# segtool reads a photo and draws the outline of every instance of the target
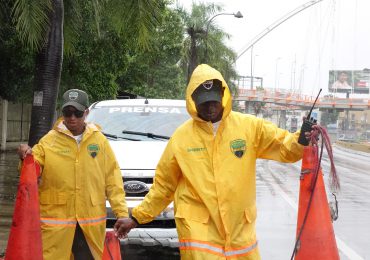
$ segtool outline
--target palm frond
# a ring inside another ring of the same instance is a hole
[[[147,49],[149,48],[149,36],[154,33],[157,26],[161,20],[161,10],[164,8],[163,1],[159,0],[153,0],[149,1],[145,0],[128,0],[124,1],[116,0],[111,0],[115,2],[112,5],[111,1],[109,5],[113,7],[110,11],[111,15],[110,19],[112,22],[112,24],[119,33],[125,32],[129,32],[130,36],[133,40],[137,40],[138,45],[142,48]]]
[[[48,15],[52,9],[51,0],[16,0],[13,7],[12,11],[13,17],[13,22],[15,23],[17,32],[19,33],[21,41],[27,46],[34,50],[36,49],[40,49],[45,41],[45,34],[48,28],[49,24],[49,19]]]
[[[75,51],[76,45],[78,41],[79,35],[80,37],[80,32],[83,26],[83,20],[82,16],[83,4],[84,1],[68,0],[64,0],[64,26],[63,30],[64,36],[64,52],[66,56],[72,55]]]
[[[64,50],[66,55],[71,55],[75,52],[76,46],[79,40],[80,35],[87,31],[91,31],[97,34],[97,37],[102,37],[102,32],[101,28],[103,13],[104,15],[106,5],[110,0],[94,0],[90,1],[80,0],[64,0],[65,4],[64,21]]]
[[[101,35],[100,30],[101,14],[104,7],[104,4],[107,3],[107,0],[93,0],[92,2],[94,13],[95,14],[94,17],[95,24],[97,31],[98,37],[102,36]]]

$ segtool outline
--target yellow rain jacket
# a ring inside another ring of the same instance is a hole
[[[268,122],[254,116],[231,111],[232,100],[228,86],[219,72],[207,65],[198,65],[193,73],[186,92],[187,109],[192,118],[179,127],[172,136],[158,164],[154,183],[144,200],[140,205],[133,209],[133,216],[141,223],[149,222],[165,208],[170,202],[174,200],[175,212],[175,219],[179,238],[181,257],[186,260],[235,259],[260,259],[257,244],[255,228],[256,212],[256,178],[255,167],[257,158],[271,159],[282,162],[294,162],[302,158],[303,146],[297,143],[299,132],[292,134],[285,130],[280,129]],[[191,96],[194,90],[203,82],[212,79],[219,79],[225,89],[222,104],[224,108],[223,116],[215,136],[212,123],[201,120],[197,115],[196,108]]]
[[[65,126],[60,119],[51,131],[46,135],[33,147],[32,152],[36,161],[40,164],[42,171],[42,177],[39,187],[40,209],[44,260],[53,259],[72,259],[71,250],[77,221],[79,223],[95,259],[100,259],[103,253],[106,221],[106,197],[109,201],[116,217],[127,217],[128,214],[120,169],[108,141],[94,124],[87,124],[85,132],[79,146],[71,133]]]

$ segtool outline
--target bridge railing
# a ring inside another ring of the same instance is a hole
[[[309,107],[313,104],[316,97],[295,93],[290,92],[287,90],[283,90],[265,89],[261,90],[239,89],[237,96],[234,97],[235,100],[243,101],[253,101],[260,102],[273,103],[283,105],[288,105],[305,107]],[[370,109],[370,98],[347,98],[327,97],[323,97],[318,99],[317,103],[317,107],[325,108],[360,109],[358,110]]]

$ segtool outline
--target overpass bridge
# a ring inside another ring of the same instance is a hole
[[[316,97],[289,92],[288,90],[282,89],[266,89],[260,90],[252,89],[238,89],[238,93],[234,97],[234,101],[246,101],[266,103],[271,103],[277,105],[276,110],[282,107],[298,110],[306,110],[310,108],[313,104]],[[361,111],[370,109],[370,98],[341,98],[329,96],[325,96],[318,99],[315,107],[321,109],[353,110]]]

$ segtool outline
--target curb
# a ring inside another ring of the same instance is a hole
[[[370,145],[358,143],[354,143],[342,141],[336,141],[336,144],[340,146],[345,148],[354,150],[362,152],[370,153]]]

